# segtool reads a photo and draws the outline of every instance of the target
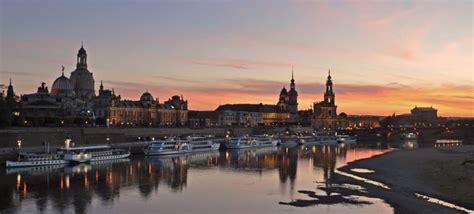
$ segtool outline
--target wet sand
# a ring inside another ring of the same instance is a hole
[[[451,195],[440,191],[439,181],[426,173],[427,167],[433,167],[433,161],[446,161],[463,158],[472,159],[474,152],[474,146],[470,145],[466,146],[434,148],[423,148],[412,150],[397,150],[371,158],[355,161],[339,169],[340,171],[382,183],[388,186],[391,189],[386,189],[336,173],[337,175],[335,179],[337,183],[347,183],[359,185],[365,187],[372,197],[381,198],[394,207],[396,213],[464,213],[466,212],[432,203],[417,197],[416,193],[439,199],[470,210],[474,210],[474,202],[466,200],[459,200],[459,195]],[[372,173],[364,173],[352,171],[355,168],[361,168],[376,171]],[[474,184],[466,186],[474,191]],[[444,185],[450,185],[457,184],[455,181]],[[442,175],[444,172],[437,172]]]

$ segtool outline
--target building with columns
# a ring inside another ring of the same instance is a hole
[[[158,98],[156,101],[149,92],[144,92],[140,98],[141,99],[136,101],[130,100],[121,100],[120,97],[115,97],[108,100],[112,101],[106,105],[104,117],[108,126],[183,126],[188,124],[188,105],[186,100],[184,100],[182,96],[174,96],[164,103],[160,103]]]
[[[314,128],[320,130],[333,130],[342,129],[346,127],[344,119],[337,114],[337,106],[335,100],[335,94],[333,88],[333,84],[331,75],[329,69],[326,84],[324,96],[324,100],[319,102],[315,102],[313,105],[313,114],[311,123]]]

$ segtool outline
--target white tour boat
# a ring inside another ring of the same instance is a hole
[[[289,136],[284,136],[280,137],[281,143],[280,141],[280,146],[289,147],[294,147],[298,145],[299,144],[299,140],[297,136],[293,135]]]
[[[336,136],[320,136],[319,139],[319,144],[324,145],[330,145],[337,144],[338,142],[338,140]]]
[[[125,158],[130,156],[130,152],[123,149],[116,149],[111,147],[107,145],[98,145],[96,146],[84,146],[76,147],[62,148],[58,150],[58,153],[64,155],[64,160],[72,162],[76,162],[80,163],[116,159]]]
[[[255,145],[255,141],[250,137],[248,136],[244,136],[240,137],[233,137],[231,138],[227,147],[229,149],[239,149],[252,148],[256,147]]]
[[[339,143],[356,143],[356,137],[354,137],[347,135],[336,135],[337,141]]]
[[[280,139],[276,139],[271,136],[263,135],[257,135],[251,137],[247,136],[237,137],[232,137],[230,140],[228,145],[228,149],[240,149],[253,148],[270,147],[277,146],[281,144],[281,140]]]
[[[188,144],[190,148],[190,152],[212,151],[216,151],[219,150],[220,144],[216,143],[214,143],[214,137],[208,136],[210,137],[198,136],[190,136],[185,140],[180,142],[184,142]]]
[[[298,137],[298,143],[304,145],[316,145],[320,143],[320,139],[316,136],[302,136]]]
[[[418,136],[416,133],[411,132],[409,133],[404,133],[401,135],[401,139],[404,140],[415,140],[419,137]]]
[[[16,161],[6,161],[6,167],[8,168],[19,167],[32,167],[36,166],[57,165],[63,165],[68,164],[68,161],[64,160],[63,156],[59,154],[51,154],[45,153],[41,154],[33,153],[19,153],[18,156],[18,160]]]
[[[254,142],[255,147],[269,147],[276,146],[282,143],[280,139],[276,139],[271,136],[264,135],[262,136],[253,136],[252,139]]]
[[[148,147],[144,150],[144,154],[147,155],[168,155],[183,154],[189,152],[190,152],[190,146],[186,143],[181,143],[180,141],[173,138],[168,139],[152,141]]]
[[[110,147],[112,146],[104,145],[88,146],[70,147],[71,139],[67,138],[65,142],[65,147],[58,149],[58,154],[63,155],[65,161],[80,163],[107,160],[125,158],[130,156],[130,152],[123,149],[117,149]]]

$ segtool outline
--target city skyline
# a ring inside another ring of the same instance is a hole
[[[96,78],[96,91],[102,79],[106,88],[113,88],[126,99],[137,99],[145,90],[162,99],[181,93],[188,98],[191,110],[213,110],[224,103],[276,103],[279,89],[284,85],[289,88],[291,68],[294,64],[296,85],[299,95],[299,109],[303,111],[322,98],[327,70],[331,69],[340,112],[351,114],[385,115],[407,113],[413,106],[435,106],[441,116],[474,116],[472,54],[472,13],[469,9],[473,2],[466,1],[423,3],[368,3],[362,4],[318,2],[314,4],[280,2],[267,9],[263,3],[256,3],[252,8],[234,1],[217,4],[199,3],[147,2],[144,6],[125,1],[120,3],[133,9],[127,11],[107,2],[73,5],[50,1],[44,3],[3,1],[2,6],[1,71],[2,83],[7,84],[11,76],[18,94],[33,93],[43,80],[49,86],[61,73],[60,65],[66,65],[66,73],[74,70],[75,54],[82,40],[89,54],[89,69]],[[84,11],[86,16],[79,19],[70,15],[76,10]],[[46,11],[50,13],[35,19],[31,18]],[[444,11],[432,18],[432,11]],[[351,36],[344,33],[344,28],[351,29]],[[430,7],[430,13],[425,13],[422,7]],[[281,14],[280,18],[271,16],[273,12]],[[352,15],[346,15],[349,10],[353,11]],[[325,29],[325,21],[330,23]]]

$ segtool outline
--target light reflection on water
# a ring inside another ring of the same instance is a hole
[[[352,148],[346,144],[344,147],[324,146],[289,148],[270,148],[194,154],[190,155],[166,157],[134,157],[127,159],[99,162],[91,165],[84,164],[75,166],[4,170],[0,177],[0,189],[3,194],[0,198],[0,210],[22,213],[42,212],[47,213],[65,212],[92,213],[149,213],[153,212],[170,213],[297,213],[331,212],[344,213],[348,212],[371,213],[392,213],[393,209],[381,200],[367,197],[361,187],[346,185],[332,184],[331,179],[336,169],[347,162],[369,157],[389,151],[391,149]]]

